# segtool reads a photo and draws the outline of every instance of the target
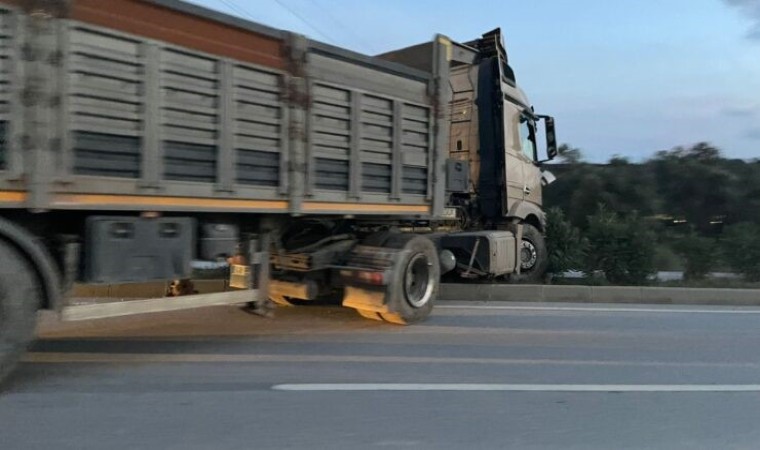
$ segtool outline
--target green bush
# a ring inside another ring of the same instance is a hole
[[[602,271],[607,279],[614,284],[626,284],[639,285],[644,284],[651,275],[655,273],[654,258],[656,246],[655,235],[650,225],[644,221],[635,213],[623,217],[606,209],[603,205],[599,205],[597,212],[589,218],[588,229],[586,235],[589,245],[584,272],[591,274],[597,271]]]
[[[582,268],[588,244],[586,240],[581,237],[580,231],[569,222],[560,208],[555,207],[548,209],[547,214],[546,238],[548,257],[548,261],[547,274],[559,274],[571,270],[577,270]]]
[[[716,264],[716,244],[714,239],[701,236],[692,231],[692,232],[676,240],[673,245],[676,252],[683,257],[685,262],[684,275],[684,280],[704,280]]]
[[[744,222],[729,227],[725,230],[723,238],[721,241],[723,256],[725,260],[733,270],[743,275],[747,281],[760,281],[760,225],[752,223]]]
[[[659,242],[654,254],[654,265],[657,270],[668,271],[684,271],[685,267],[684,258],[672,248],[674,240],[671,236],[659,236]]]

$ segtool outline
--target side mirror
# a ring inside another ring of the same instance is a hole
[[[548,161],[553,160],[558,154],[558,147],[556,138],[555,125],[554,118],[550,116],[544,115],[538,115],[537,117],[544,120],[545,126],[545,132],[546,140]]]

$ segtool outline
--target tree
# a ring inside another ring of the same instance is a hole
[[[559,162],[567,164],[579,164],[583,162],[583,155],[581,150],[577,148],[571,146],[567,144],[561,144],[558,149]]]
[[[655,242],[655,236],[649,225],[634,213],[626,217],[622,217],[616,213],[608,210],[604,205],[600,204],[595,214],[589,218],[589,223],[586,235],[589,245],[586,261],[586,273],[602,271],[609,282],[616,284],[627,284],[640,285],[645,283],[651,274],[655,274],[654,260]]]
[[[676,240],[673,246],[674,250],[685,259],[684,280],[702,280],[707,276],[714,266],[716,262],[717,247],[715,240],[698,234],[693,229],[690,233]]]
[[[656,183],[662,198],[662,212],[668,215],[684,218],[702,233],[709,231],[712,219],[717,216],[726,217],[731,215],[730,205],[735,204],[740,190],[736,188],[736,175],[726,168],[720,156],[720,151],[706,143],[700,143],[688,149],[679,147],[668,152],[659,152],[654,159],[647,163],[656,177]]]
[[[741,274],[749,281],[760,281],[760,225],[753,223],[743,222],[727,228],[721,241],[724,258],[729,265],[737,272]]]
[[[548,262],[547,273],[552,274],[560,274],[570,270],[581,269],[586,253],[586,249],[588,245],[587,241],[581,237],[580,231],[569,222],[560,208],[555,207],[547,210],[546,240],[549,264]]]

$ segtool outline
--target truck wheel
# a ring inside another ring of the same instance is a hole
[[[388,322],[405,325],[421,321],[428,317],[432,310],[434,302],[437,297],[440,281],[440,265],[436,247],[430,240],[422,236],[408,235],[397,235],[389,238],[383,246],[407,251],[397,263],[393,278],[387,288],[388,304],[391,312],[381,314],[382,318]]]
[[[36,315],[38,307],[42,304],[42,292],[33,269],[24,257],[6,242],[0,241],[0,301],[0,383],[4,380],[15,367],[22,355],[33,338],[36,322]]]
[[[514,274],[509,280],[519,282],[538,282],[542,281],[544,275],[548,264],[548,255],[544,237],[540,231],[532,225],[528,224],[523,224],[523,230],[522,243],[519,250],[520,275]]]

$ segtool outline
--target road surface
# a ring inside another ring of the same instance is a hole
[[[307,307],[278,310],[275,320],[255,317],[228,306],[167,314],[64,324],[44,321],[39,340],[0,399],[0,449],[269,449],[292,448],[328,449],[391,448],[470,449],[512,448],[517,449],[755,449],[760,443],[760,309],[648,306],[445,303],[428,322],[409,328],[362,320],[349,310],[333,307]]]

